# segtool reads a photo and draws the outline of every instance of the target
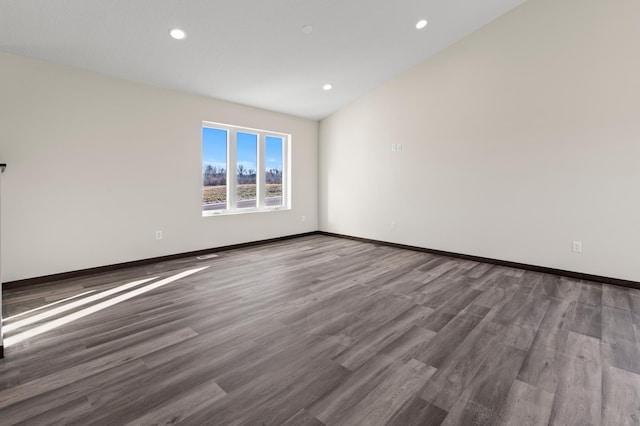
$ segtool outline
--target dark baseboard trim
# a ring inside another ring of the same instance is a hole
[[[4,346],[0,346],[0,359],[4,358]]]
[[[439,255],[492,264],[560,276],[581,280],[614,285],[636,289],[640,289],[640,282],[626,280],[557,269],[508,261],[463,254],[444,251],[401,244],[339,234],[322,231],[317,231],[318,234],[380,245],[422,252]]]
[[[288,240],[313,235],[321,235],[353,240],[362,242],[433,254],[492,264],[560,276],[587,281],[609,284],[636,289],[640,289],[640,282],[626,280],[557,269],[471,255],[457,253],[408,245],[321,231],[313,231],[307,233],[297,234],[268,239],[219,247],[158,257],[115,264],[32,278],[7,282],[2,284],[3,289],[12,289],[24,286],[44,283],[80,277],[122,269],[184,258],[194,256],[199,256],[224,251],[244,248]]]
[[[24,286],[39,284],[68,279],[109,272],[121,269],[179,259],[187,257],[198,256],[224,251],[244,248],[271,243],[283,241],[317,234],[317,231],[305,233],[290,235],[274,238],[250,242],[188,252],[121,263],[55,274],[25,279],[6,282],[1,284],[3,289],[13,289]]]

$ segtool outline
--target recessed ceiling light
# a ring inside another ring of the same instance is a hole
[[[186,38],[186,34],[183,30],[175,28],[173,29],[171,29],[169,33],[172,38],[178,40],[182,40]]]
[[[334,86],[330,83],[328,83],[323,85],[323,90],[328,91],[332,89],[333,87]]]
[[[426,19],[422,19],[416,23],[416,29],[422,29],[426,27],[427,25],[427,21]]]
[[[313,30],[313,27],[310,25],[304,25],[302,28],[302,32],[305,34],[311,34]]]

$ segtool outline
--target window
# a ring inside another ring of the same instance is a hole
[[[237,132],[236,135],[236,198],[236,208],[253,208],[257,207],[257,148],[258,135],[242,132]]]
[[[284,141],[283,137],[267,136],[265,143],[265,176],[266,206],[283,206],[283,165]]]
[[[281,209],[289,207],[288,188],[288,153],[290,141],[290,135],[274,132],[243,128],[221,124],[204,122],[202,130],[202,174],[203,178],[202,199],[202,216],[220,214]]]

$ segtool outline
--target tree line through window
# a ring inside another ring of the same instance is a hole
[[[203,187],[202,196],[203,215],[216,212],[249,209],[263,209],[283,207],[288,205],[286,185],[287,172],[286,168],[289,142],[289,135],[260,131],[204,122],[202,130]]]

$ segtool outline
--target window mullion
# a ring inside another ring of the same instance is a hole
[[[290,189],[290,172],[291,168],[290,157],[290,136],[282,138],[282,182],[282,206],[285,208],[291,208]]]
[[[227,150],[228,154],[227,175],[227,210],[236,210],[237,203],[236,202],[236,189],[237,181],[236,170],[237,156],[236,129],[230,128],[228,134],[228,145]]]
[[[265,174],[266,168],[265,164],[266,160],[266,135],[260,132],[258,142],[258,148],[257,171],[256,170],[257,178],[257,192],[258,208],[263,209],[266,205],[266,197]]]

